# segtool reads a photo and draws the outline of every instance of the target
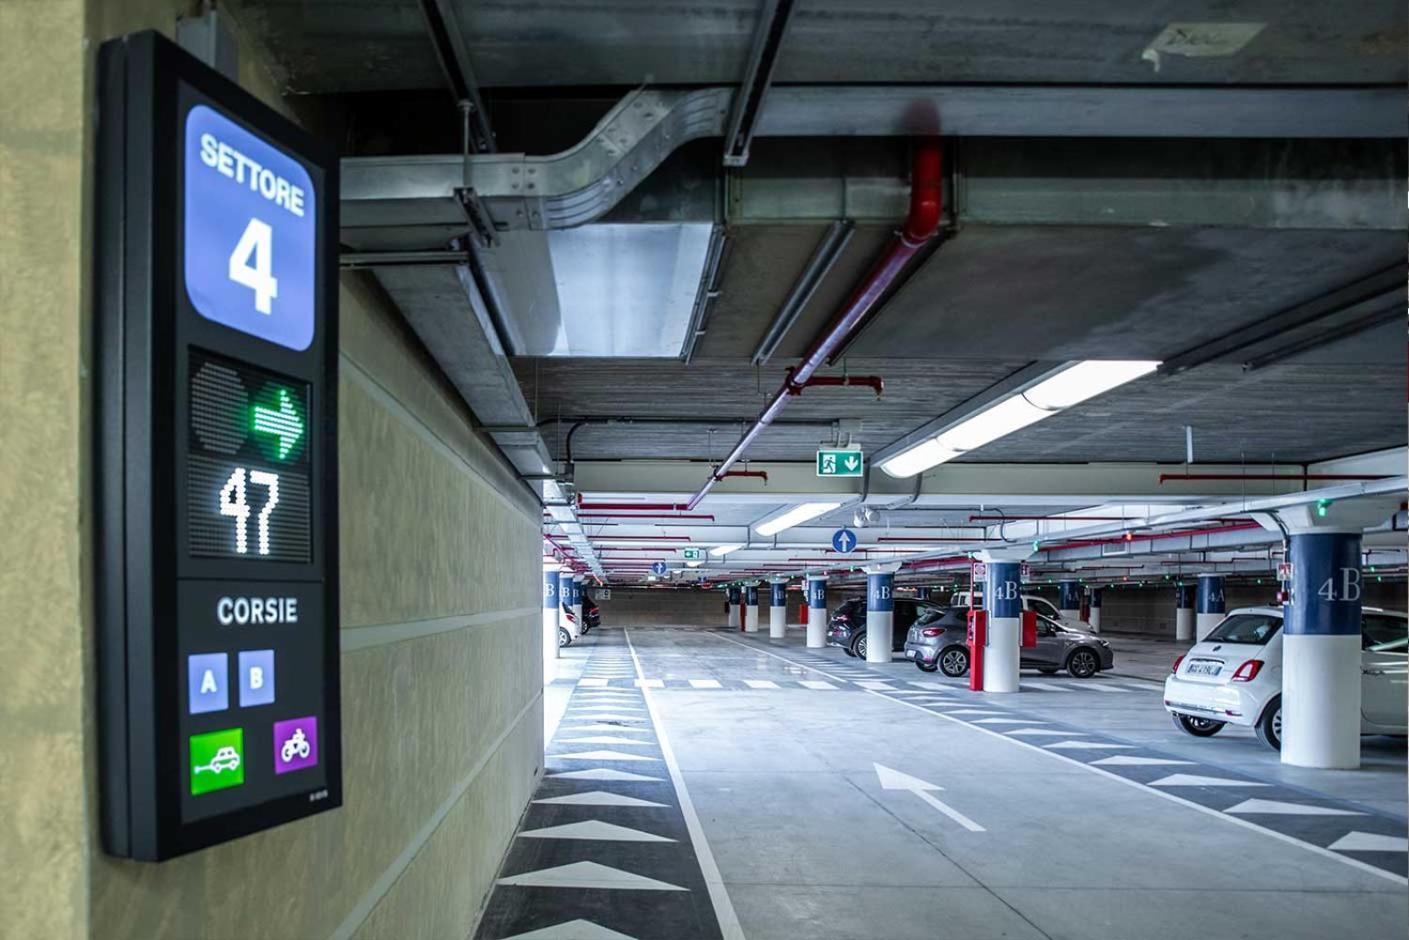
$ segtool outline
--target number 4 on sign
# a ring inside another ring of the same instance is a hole
[[[254,290],[255,296],[255,308],[260,314],[270,315],[272,311],[272,299],[278,296],[278,283],[272,272],[272,228],[260,219],[251,218],[229,258],[228,265],[228,275],[231,281]]]

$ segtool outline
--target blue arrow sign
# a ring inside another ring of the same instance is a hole
[[[838,552],[844,554],[848,554],[854,550],[858,540],[856,534],[847,528],[843,528],[836,531],[832,538],[832,546]]]
[[[651,570],[655,575],[664,576],[669,571],[666,563],[658,561],[652,564]]]

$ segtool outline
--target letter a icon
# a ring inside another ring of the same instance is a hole
[[[208,694],[218,692],[218,687],[212,670],[208,669],[204,673],[200,688],[200,694]]]

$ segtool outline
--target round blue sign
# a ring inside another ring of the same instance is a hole
[[[655,575],[662,576],[666,574],[668,570],[666,563],[658,561],[652,564],[651,570]]]
[[[838,552],[844,554],[849,554],[856,548],[858,540],[856,535],[851,529],[843,528],[836,531],[832,538],[832,546]]]

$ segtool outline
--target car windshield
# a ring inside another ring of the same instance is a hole
[[[949,611],[948,608],[938,607],[921,607],[919,616],[916,621],[916,625],[926,625],[944,618]]]
[[[1032,609],[1036,611],[1040,616],[1045,616],[1051,618],[1058,618],[1060,615],[1056,608],[1048,601],[1038,598],[1031,598],[1029,602]]]
[[[836,610],[836,614],[840,615],[844,614],[849,616],[865,610],[864,602],[858,599],[853,599],[845,602]]]
[[[1264,614],[1235,614],[1226,618],[1206,636],[1204,642],[1256,645],[1266,645],[1282,626],[1282,617]]]
[[[1403,651],[1409,644],[1409,621],[1403,619],[1382,614],[1366,613],[1362,617],[1362,644],[1365,649],[1376,652]]]

